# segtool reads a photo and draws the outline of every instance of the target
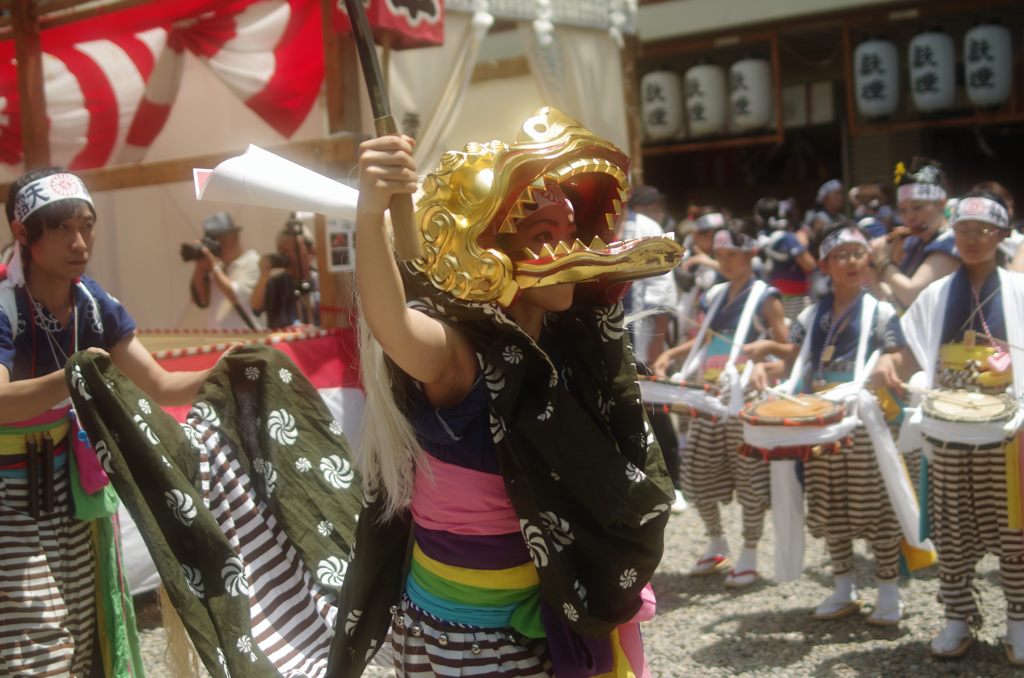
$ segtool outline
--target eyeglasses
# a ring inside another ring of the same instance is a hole
[[[867,257],[867,251],[863,249],[853,249],[842,251],[829,253],[828,258],[839,263],[845,263],[849,261],[860,261]]]
[[[953,228],[955,235],[970,239],[977,239],[989,237],[999,232],[998,227],[991,225],[979,225],[957,224]]]

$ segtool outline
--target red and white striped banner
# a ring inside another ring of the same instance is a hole
[[[40,33],[52,162],[76,170],[139,161],[165,125],[179,88],[187,51],[205,62],[211,71],[277,132],[289,138],[306,118],[320,91],[324,70],[320,0],[155,0],[129,8],[45,30]],[[0,42],[0,162],[12,165],[22,162],[21,113],[13,40]],[[395,48],[417,44],[441,44],[442,0],[380,0],[402,17],[415,17],[416,21],[386,25],[386,30],[395,34]],[[428,36],[414,41],[402,36],[403,29]]]

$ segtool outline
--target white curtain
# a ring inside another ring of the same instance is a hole
[[[393,113],[400,130],[417,139],[416,158],[421,174],[432,170],[444,149],[441,144],[457,117],[477,59],[481,44],[495,18],[486,11],[486,2],[481,2],[474,14],[450,12],[445,16],[445,40],[443,46],[392,52],[389,77],[389,87]]]
[[[629,144],[620,52],[620,48],[608,31],[555,26],[540,39],[532,23],[522,23],[519,28],[530,66],[547,104],[556,107],[585,126],[599,136],[609,140],[628,153]]]

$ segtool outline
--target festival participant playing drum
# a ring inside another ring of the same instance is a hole
[[[946,225],[945,206],[947,196],[944,175],[938,163],[924,158],[915,158],[908,172],[902,162],[896,166],[894,181],[897,186],[898,212],[903,225],[887,237],[872,241],[872,257],[879,282],[889,286],[894,301],[907,308],[927,285],[955,270],[959,262],[952,234]]]
[[[713,241],[714,255],[727,282],[715,286],[707,293],[707,310],[703,326],[696,337],[662,354],[655,363],[655,374],[665,377],[673,360],[687,355],[681,372],[687,380],[691,373],[714,385],[722,377],[736,387],[723,389],[742,396],[743,388],[737,369],[751,359],[755,361],[788,349],[784,310],[777,290],[754,278],[752,264],[756,244],[747,235],[723,228],[715,233]],[[690,573],[696,575],[707,575],[730,568],[728,543],[723,532],[718,503],[729,503],[735,494],[742,507],[744,546],[734,568],[729,571],[725,584],[731,587],[749,586],[757,579],[757,547],[763,531],[764,516],[769,504],[769,470],[762,460],[741,456],[742,428],[735,416],[716,421],[696,416],[691,421],[681,471],[684,496],[697,506],[711,542]]]
[[[958,203],[952,222],[962,266],[953,274],[928,286],[901,321],[909,346],[880,358],[874,376],[877,383],[896,389],[918,369],[924,372],[920,386],[992,394],[1011,392],[1016,400],[1024,391],[1024,276],[997,268],[996,255],[1000,242],[1010,233],[1006,207],[992,195],[970,194]],[[930,644],[933,656],[960,657],[972,643],[972,629],[982,622],[972,589],[976,564],[986,552],[999,557],[1001,580],[1007,603],[1007,655],[1013,664],[1024,664],[1024,536],[1021,531],[1020,472],[1016,443],[1005,446],[1000,435],[994,444],[971,443],[967,424],[953,425],[943,440],[932,439],[932,457],[929,464],[928,505],[932,537],[939,556],[940,600],[945,604],[946,625]],[[952,393],[952,403],[941,402],[943,410],[965,401],[964,420],[971,418],[970,402]]]
[[[647,584],[660,559],[664,526],[675,494],[641,404],[621,306],[602,283],[665,273],[678,263],[682,248],[663,236],[606,245],[628,183],[628,161],[621,151],[554,109],[543,108],[523,124],[515,142],[476,144],[443,155],[441,168],[424,178],[415,217],[425,254],[412,271],[396,265],[383,218],[393,195],[417,189],[412,139],[388,136],[364,142],[360,154],[358,285],[366,326],[360,349],[367,400],[362,443],[363,483],[370,495],[360,518],[354,559],[346,574],[329,675],[356,678],[383,641],[390,625],[399,676],[532,676],[647,675],[637,621],[653,612]],[[598,303],[584,302],[588,289]]]
[[[95,452],[84,442],[68,404],[68,386],[63,368],[70,355],[81,349],[109,353],[114,363],[162,405],[188,404],[207,372],[169,373],[162,369],[134,336],[135,323],[121,304],[84,273],[94,245],[97,217],[91,196],[78,177],[56,167],[28,172],[11,185],[5,211],[17,246],[5,280],[0,285],[0,573],[0,675],[103,675],[105,664],[110,676],[143,675],[137,660],[137,642],[130,598],[120,575],[115,529],[110,522],[117,501]]]
[[[861,608],[853,573],[853,539],[867,539],[875,556],[879,598],[867,623],[887,626],[899,624],[902,612],[898,584],[901,530],[881,478],[868,432],[858,423],[850,447],[844,446],[838,454],[824,454],[806,459],[804,474],[808,504],[807,523],[813,536],[826,539],[831,557],[835,590],[814,611],[814,619],[829,620],[855,613]],[[863,289],[868,266],[868,241],[858,228],[839,227],[827,235],[819,248],[819,265],[831,281],[832,291],[815,305],[803,311],[790,328],[790,340],[796,347],[808,342],[807,352],[792,378],[797,379],[799,393],[814,393],[851,381],[864,365],[857,365],[858,353],[862,364],[874,351],[893,352],[906,345],[895,309],[888,303],[875,301]],[[781,377],[794,360],[758,363],[751,382],[762,390],[770,377]]]

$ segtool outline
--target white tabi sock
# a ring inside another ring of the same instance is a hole
[[[870,619],[885,622],[898,622],[902,617],[902,604],[898,581],[891,581],[889,582],[879,582],[878,587],[878,594],[875,608],[870,616]]]
[[[741,551],[739,558],[736,563],[734,569],[736,573],[752,572],[756,572],[757,568],[757,549],[744,546]]]
[[[945,654],[952,652],[960,645],[964,638],[970,636],[970,630],[966,620],[952,619],[948,619],[946,624],[942,631],[931,641],[931,648],[934,653]]]
[[[703,559],[709,558],[717,555],[728,556],[730,551],[726,537],[720,535],[716,537],[711,537],[708,548],[702,558]]]
[[[852,572],[834,576],[834,590],[815,610],[815,616],[827,616],[835,613],[847,607],[852,602],[857,601],[857,592]]]
[[[1006,640],[1009,644],[1012,650],[1014,657],[1019,660],[1024,658],[1024,621],[1018,620],[1007,620],[1007,633]]]

